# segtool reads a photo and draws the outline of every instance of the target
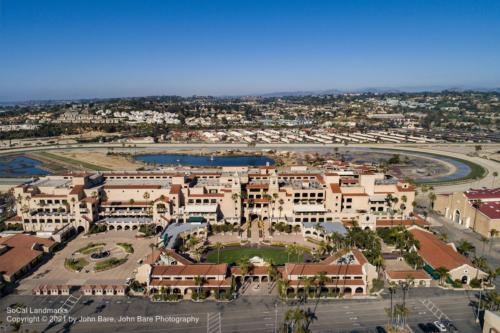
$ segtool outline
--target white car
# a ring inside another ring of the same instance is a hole
[[[435,321],[434,324],[440,331],[441,332],[446,332],[447,330],[444,324],[439,321]]]

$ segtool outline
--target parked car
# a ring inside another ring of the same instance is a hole
[[[449,320],[445,319],[441,320],[441,321],[447,328],[450,332],[458,332],[458,330],[456,326]]]
[[[430,323],[430,322],[426,324],[428,332],[427,330],[427,332],[430,333],[439,333],[440,331],[438,327],[432,323]]]
[[[447,330],[446,326],[440,321],[435,321],[434,324],[439,330],[439,332],[446,332]]]
[[[428,333],[429,332],[426,324],[422,323],[419,323],[418,326],[421,331],[425,333]]]

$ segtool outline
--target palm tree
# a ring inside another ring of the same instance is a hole
[[[237,264],[239,267],[241,271],[242,277],[242,281],[244,281],[246,276],[249,272],[251,268],[248,257],[241,257],[237,262]]]
[[[145,192],[143,195],[143,199],[144,198],[146,202],[146,206],[148,206],[148,201],[150,197],[150,196],[149,192]]]
[[[194,281],[194,282],[197,287],[197,299],[200,299],[201,297],[201,288],[204,283],[204,278],[198,275],[199,276],[195,276]]]
[[[316,274],[315,278],[316,286],[316,290],[317,298],[319,299],[322,287],[325,285],[328,280],[328,278],[326,274],[326,272],[320,272]]]
[[[492,290],[487,293],[485,303],[485,308],[489,310],[494,312],[499,310],[500,308],[500,295],[496,290]]]
[[[285,314],[285,321],[288,329],[287,332],[298,333],[304,333],[308,331],[305,324],[307,320],[307,316],[305,310],[298,307],[287,310]]]
[[[383,256],[379,253],[373,260],[372,264],[376,266],[377,272],[379,275],[380,273],[380,271],[383,266],[384,262],[384,260]]]
[[[394,315],[393,300],[393,296],[396,292],[397,288],[397,284],[395,282],[391,281],[392,282],[389,282],[388,290],[390,294],[390,317],[391,321],[390,324],[393,325],[394,321]]]
[[[495,229],[491,229],[489,235],[490,233],[490,243],[488,253],[492,252],[491,251],[491,250],[493,243],[493,239],[499,235],[499,231]]]
[[[304,292],[305,290],[304,297],[304,301],[307,302],[307,299],[309,295],[311,286],[315,281],[315,277],[311,276],[312,277],[304,277],[302,280],[302,281],[304,285]]]
[[[428,196],[429,199],[431,203],[431,209],[435,208],[434,207],[434,203],[437,198],[436,194],[434,192],[430,192]]]
[[[217,264],[221,263],[220,262],[220,249],[224,247],[224,246],[221,242],[217,242],[215,243],[215,247],[217,250]]]
[[[278,208],[279,212],[279,219],[281,220],[282,211],[283,211],[284,200],[282,199],[281,198],[278,202],[279,204]]]
[[[487,237],[483,236],[482,235],[480,241],[481,241],[483,245],[482,246],[482,254],[484,257],[485,253],[485,249],[486,245],[489,241],[489,239]]]
[[[473,231],[476,231],[475,228],[476,227],[477,213],[479,210],[482,204],[482,203],[481,199],[477,199],[473,201],[472,200],[472,205],[475,209],[474,216],[474,220],[472,228]]]
[[[266,260],[268,264],[267,269],[267,273],[269,277],[270,281],[274,281],[278,275],[278,271],[274,262],[272,258],[270,258]]]
[[[398,318],[402,318],[402,323],[404,326],[405,320],[409,313],[409,309],[403,304],[396,304],[394,309],[394,313]],[[398,322],[399,324],[399,319]]]
[[[278,282],[278,291],[281,297],[283,298],[284,297],[287,301],[288,299],[288,289],[290,285],[290,284],[289,280],[281,279],[279,279]]]
[[[154,258],[154,249],[156,248],[156,244],[154,243],[150,243],[149,246],[151,250],[151,260],[155,259]]]
[[[460,240],[457,247],[457,250],[461,253],[466,256],[469,256],[471,252],[475,251],[475,248],[473,244],[466,240]]]
[[[493,178],[492,183],[492,187],[496,186],[495,185],[495,180],[497,176],[498,178],[498,172],[496,171],[495,170],[492,174]]]
[[[441,266],[436,269],[435,272],[439,277],[440,284],[443,285],[446,280],[449,276],[449,272],[447,268]]]
[[[295,244],[291,244],[286,246],[287,258],[287,262],[290,262],[290,256],[295,254],[297,251],[297,246]]]

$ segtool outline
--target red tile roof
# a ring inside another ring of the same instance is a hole
[[[107,190],[105,189],[161,189],[161,185],[151,184],[124,184],[122,185],[105,185],[104,184],[103,189]]]
[[[479,210],[481,212],[491,219],[500,219],[500,201],[495,201],[491,202],[486,202],[480,205]]]
[[[415,238],[420,244],[420,248],[417,253],[422,257],[422,259],[429,264],[435,269],[442,267],[451,270],[466,264],[473,266],[470,261],[465,257],[461,255],[456,251],[454,250],[452,246],[445,243],[440,240],[430,232],[415,228],[409,230]]]
[[[411,192],[415,191],[415,187],[413,186],[409,186],[405,188],[403,186],[399,185],[397,185],[397,188],[399,192]]]
[[[500,201],[500,188],[488,189],[485,188],[481,189],[472,189],[463,193],[469,199],[494,199],[498,198]]]
[[[430,223],[417,216],[416,215],[414,219],[403,219],[405,220],[397,219],[380,219],[376,220],[376,227],[381,227],[404,226],[418,225],[424,227],[431,225],[430,224]]]
[[[410,277],[416,279],[429,279],[430,281],[431,277],[423,270],[407,270],[397,271],[389,270],[388,269],[387,274],[391,279],[398,279],[398,280],[402,279],[406,279]]]
[[[69,193],[71,195],[76,195],[81,193],[84,187],[83,185],[75,185],[71,190]]]
[[[33,249],[33,244],[39,244],[48,247],[50,247],[56,243],[52,240],[23,234],[15,234],[17,235],[1,238],[0,239],[0,245],[5,245],[8,249],[0,255],[0,272],[10,277],[14,275],[37,258],[43,254],[43,251]]]
[[[220,197],[224,197],[224,194],[220,193],[205,193],[203,194],[189,194],[189,197],[196,198],[209,198]]]
[[[341,189],[339,185],[337,184],[330,184],[330,187],[333,193],[341,193]]]
[[[174,184],[171,186],[170,193],[171,194],[180,194],[182,186],[178,184]]]
[[[365,284],[364,280],[360,279],[333,279],[333,280],[325,282],[325,286],[329,287],[360,286],[364,286]],[[300,286],[304,287],[304,282],[299,280],[293,280],[289,282],[291,287],[292,286],[296,286],[300,287]]]
[[[362,266],[357,264],[353,265],[330,265],[322,263],[309,263],[301,264],[289,263],[285,263],[285,274],[292,275],[306,276],[310,276],[315,275],[321,272],[325,272],[327,276],[328,275],[363,275]]]
[[[193,265],[177,266],[153,266],[151,276],[192,276],[221,275],[225,276],[227,271],[228,265],[226,264],[191,264]]]
[[[193,280],[166,280],[152,279],[149,286],[156,287],[198,287]],[[226,287],[231,287],[231,278],[227,278],[223,280],[207,280],[202,284],[201,288]]]

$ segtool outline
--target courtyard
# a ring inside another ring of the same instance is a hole
[[[282,265],[288,262],[303,262],[305,258],[309,256],[309,254],[303,250],[299,251],[276,246],[268,247],[243,247],[232,246],[220,249],[219,256],[219,263],[226,263],[232,265],[237,264],[242,259],[250,259],[253,257],[259,257],[263,259],[267,262],[271,262],[275,265]],[[207,253],[206,260],[207,262],[216,263],[218,262],[218,253],[217,249],[212,249]]]
[[[88,284],[116,284],[121,285],[125,283],[127,278],[131,277],[141,261],[151,252],[150,244],[157,242],[157,238],[135,238],[136,231],[110,231],[102,233],[89,235],[81,234],[71,241],[61,250],[55,253],[53,257],[48,262],[41,266],[29,276],[21,281],[17,291],[22,294],[31,293],[33,289],[44,284],[80,286]],[[91,253],[102,251],[111,252],[105,258],[94,260],[90,258]],[[68,265],[68,259],[81,260],[78,269],[71,269]],[[129,247],[122,244],[129,244],[132,248],[132,252]]]

